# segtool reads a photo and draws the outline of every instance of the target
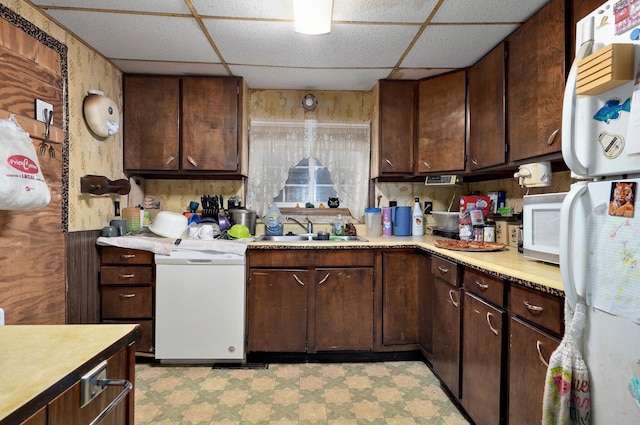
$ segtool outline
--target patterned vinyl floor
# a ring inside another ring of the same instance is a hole
[[[137,425],[158,424],[226,424],[259,425],[319,424],[336,425],[384,424],[420,424],[465,425],[469,424],[444,393],[435,377],[426,365],[417,361],[400,361],[375,363],[329,363],[269,364],[267,369],[213,369],[209,366],[172,366],[144,363],[136,365],[135,413]]]

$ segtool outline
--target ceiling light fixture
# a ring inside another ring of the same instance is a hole
[[[304,34],[315,35],[326,34],[330,32],[333,6],[333,0],[293,0],[293,10],[295,29],[296,32]]]

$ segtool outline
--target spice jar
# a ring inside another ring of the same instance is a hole
[[[484,239],[484,225],[482,225],[476,224],[478,225],[473,225],[473,240],[475,241],[482,242]]]
[[[488,222],[487,224],[486,222],[484,229],[483,238],[484,242],[495,242],[496,240],[496,226],[495,222]]]

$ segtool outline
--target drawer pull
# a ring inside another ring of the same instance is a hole
[[[293,274],[293,276],[297,283],[298,283],[302,286],[304,286],[305,285],[296,274]]]
[[[330,277],[330,273],[327,273],[325,277],[317,283],[319,284],[317,285],[320,285],[326,282],[329,277]]]
[[[478,287],[482,290],[485,290],[489,288],[489,285],[482,283],[476,280],[475,282]]]
[[[527,309],[532,312],[539,313],[543,311],[545,309],[542,307],[530,304],[528,301],[524,301],[524,304]]]
[[[444,274],[448,273],[449,269],[441,266],[438,266],[438,270],[443,274]]]
[[[135,294],[119,294],[119,297],[122,299],[130,299],[135,297],[137,295]]]
[[[120,258],[124,260],[129,259],[135,258],[136,255],[134,254],[122,254],[121,253]]]
[[[135,276],[135,274],[118,274],[119,278],[128,279],[134,278]]]
[[[548,362],[545,360],[541,352],[541,350],[542,342],[538,340],[536,342],[536,347],[539,358],[542,363],[548,368],[549,366]]]
[[[100,379],[96,382],[103,387],[108,386],[120,386],[124,388],[122,390],[114,399],[89,425],[96,425],[100,423],[125,397],[131,390],[134,386],[128,380],[122,379]]]
[[[454,307],[458,307],[459,306],[459,302],[456,302],[453,298],[454,292],[455,291],[451,290],[449,292],[449,298]]]
[[[500,335],[499,334],[498,330],[494,327],[491,321],[491,317],[494,315],[491,312],[487,312],[486,317],[487,322],[491,331],[496,335]]]

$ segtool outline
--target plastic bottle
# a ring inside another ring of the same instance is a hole
[[[276,206],[272,204],[265,216],[265,235],[274,236],[278,236],[283,235],[283,220],[280,211]]]
[[[339,214],[337,220],[334,224],[334,234],[337,236],[342,236],[344,233],[343,219],[341,214]]]
[[[424,236],[424,216],[423,211],[420,205],[419,198],[414,198],[414,204],[412,214],[412,236]]]

